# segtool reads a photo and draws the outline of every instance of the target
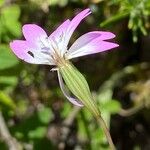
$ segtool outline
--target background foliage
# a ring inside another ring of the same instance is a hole
[[[49,34],[66,18],[71,18],[78,12],[85,8],[90,7],[93,13],[79,26],[72,38],[72,42],[84,33],[94,30],[107,30],[115,33],[116,37],[115,41],[121,46],[118,49],[96,55],[88,56],[79,59],[75,59],[74,63],[86,77],[99,107],[110,129],[113,140],[118,150],[146,150],[150,149],[150,121],[149,117],[150,111],[150,62],[149,64],[150,56],[150,0],[57,0],[0,0],[0,119],[0,149],[9,149],[9,142],[17,147],[27,150],[56,149],[95,150],[99,149],[103,150],[107,150],[108,146],[103,131],[100,129],[91,115],[85,108],[81,110],[73,106],[67,101],[61,92],[58,83],[56,73],[50,72],[51,66],[39,66],[27,64],[18,60],[12,53],[9,47],[9,42],[15,39],[22,39],[21,26],[26,23],[35,23],[43,27]],[[6,125],[6,129],[9,133],[9,137],[5,138],[1,129],[2,122]]]

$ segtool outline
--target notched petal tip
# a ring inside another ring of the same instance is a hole
[[[35,24],[26,24],[22,26],[22,30],[24,31],[29,29],[32,28],[41,28],[41,27]]]
[[[39,26],[35,24],[26,24],[22,27],[22,31],[24,36],[26,40],[32,42],[32,43],[36,43],[38,39],[43,37],[47,37],[47,35],[45,31]]]
[[[35,24],[26,24],[22,26],[22,30],[23,34],[26,34],[27,31],[29,31],[34,28],[42,28]]]
[[[25,45],[24,42],[26,41],[19,40],[15,40],[11,42],[10,41],[10,45],[9,43],[11,49],[14,53],[14,54],[20,58],[21,52],[22,50],[19,48],[23,47],[23,50]],[[19,56],[19,54],[20,54],[20,55]]]
[[[29,63],[34,63],[34,60],[32,56],[28,53],[28,49],[31,49],[30,45],[28,45],[27,41],[19,40],[15,40],[11,42],[10,41],[10,45],[9,43],[11,49],[16,56],[20,59]]]
[[[106,41],[115,37],[115,34],[111,33],[112,32],[98,31],[91,31],[93,32],[89,32],[83,35],[76,40],[73,44],[68,51],[66,55],[68,59],[69,59],[82,56],[96,53],[112,49],[113,48],[115,48],[119,46],[118,44],[112,42]]]
[[[106,40],[115,38],[116,36],[114,33],[105,31],[100,31],[101,35],[102,33],[102,37],[103,39],[101,40]]]

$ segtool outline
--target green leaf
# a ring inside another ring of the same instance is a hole
[[[123,12],[119,12],[121,13],[115,15],[111,17],[105,21],[104,21],[99,25],[102,27],[109,25],[115,22],[128,16],[129,14],[129,12],[127,11]]]
[[[107,111],[111,113],[116,113],[120,110],[121,106],[119,102],[116,100],[112,100],[108,101],[100,107],[104,107],[102,108],[104,111],[104,108],[106,112]]]
[[[67,117],[69,113],[70,113],[72,109],[70,103],[66,102],[67,103],[64,103],[63,109],[61,113],[62,118],[63,118]]]
[[[4,4],[4,0],[0,0],[0,7]]]
[[[62,0],[60,1],[58,0],[58,4],[63,7],[64,6],[66,6],[68,2],[68,0]]]
[[[12,20],[10,21],[18,20],[20,15],[20,9],[18,5],[10,5],[10,6],[3,8],[2,13],[3,17],[5,17],[7,19]],[[13,18],[12,16],[13,14]]]
[[[5,28],[15,36],[17,37],[21,35],[21,25],[19,21],[18,20],[20,16],[20,9],[18,5],[13,5],[6,7],[3,9],[2,8],[2,12],[1,19],[2,19],[4,28]],[[12,16],[13,14],[13,18]]]
[[[8,19],[5,23],[6,26],[9,31],[10,32],[16,37],[20,37],[21,35],[21,24],[18,22],[14,22],[9,20]]]
[[[13,76],[0,76],[0,84],[4,84],[14,86],[16,85],[18,81],[17,77]]]
[[[12,109],[15,109],[16,107],[15,103],[14,102],[7,94],[2,91],[0,91],[0,103]]]
[[[41,110],[38,111],[38,116],[40,121],[45,124],[48,124],[51,119],[52,119],[53,115],[51,109],[47,107],[42,107]]]
[[[18,64],[18,62],[17,58],[16,58],[8,47],[9,46],[4,45],[0,45],[0,70],[6,69],[14,66]]]
[[[67,5],[68,1],[69,0],[49,0],[49,4],[52,5],[59,5],[63,7],[63,6]]]
[[[50,5],[54,5],[58,4],[58,0],[49,0]]]
[[[40,126],[42,127],[38,127],[34,130],[29,131],[28,135],[30,139],[31,138],[40,138],[38,139],[43,138],[46,134],[46,130],[48,129],[44,126]]]
[[[78,138],[84,140],[86,140],[88,138],[85,125],[83,120],[82,119],[80,115],[78,118],[78,123],[77,121],[78,125]]]

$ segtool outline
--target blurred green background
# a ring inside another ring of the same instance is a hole
[[[150,150],[150,68],[150,0],[0,0],[0,150],[18,150],[22,149],[27,150],[103,150],[109,150],[109,148],[103,132],[99,127],[96,122],[86,108],[80,109],[75,107],[67,101],[60,90],[56,73],[50,71],[51,66],[37,65],[33,65],[25,63],[17,59],[11,51],[9,47],[9,42],[15,39],[22,39],[21,26],[27,23],[34,23],[39,25],[46,30],[48,34],[52,33],[60,23],[67,18],[72,18],[76,14],[82,10],[89,7],[92,11],[91,15],[87,17],[77,29],[71,39],[71,43],[80,36],[85,33],[93,30],[110,31],[116,34],[114,41],[120,45],[119,48],[106,52],[101,53],[94,55],[78,58],[73,60],[74,65],[83,73],[87,80],[100,110],[109,127],[112,138],[116,146],[117,150]]]

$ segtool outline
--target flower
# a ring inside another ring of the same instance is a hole
[[[23,26],[22,31],[25,38],[25,40],[14,40],[14,41],[10,43],[10,47],[16,56],[26,62],[33,64],[40,64],[53,65],[57,67],[58,77],[61,89],[63,93],[67,98],[68,100],[74,104],[79,106],[83,106],[83,103],[69,96],[69,94],[65,87],[61,74],[63,74],[62,67],[63,67],[69,64],[69,60],[73,58],[101,52],[104,51],[109,50],[113,48],[118,47],[118,44],[106,41],[106,40],[114,38],[115,36],[113,33],[109,32],[99,31],[95,31],[89,32],[85,34],[78,38],[70,48],[68,48],[68,44],[71,37],[74,31],[82,20],[91,13],[90,9],[85,9],[74,17],[72,20],[66,19],[49,37],[46,33],[42,28],[37,25],[33,24],[27,24]],[[67,82],[65,77],[63,75],[65,82]],[[70,68],[73,70],[75,70],[71,67],[67,67]],[[80,99],[80,96],[76,96],[79,97]]]

